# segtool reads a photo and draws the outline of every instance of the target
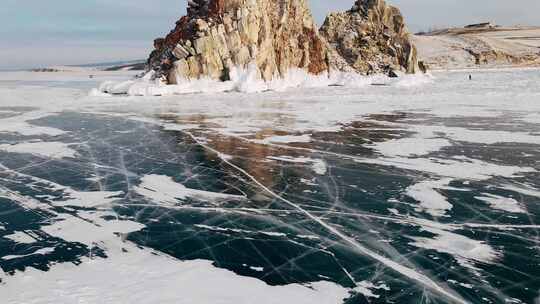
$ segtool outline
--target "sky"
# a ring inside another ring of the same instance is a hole
[[[141,59],[146,57],[152,46],[152,42],[155,37],[163,36],[174,26],[174,22],[185,14],[186,0],[15,0],[2,0],[0,12],[0,69],[15,69],[104,62]],[[413,31],[488,21],[503,25],[539,25],[540,0],[386,0],[391,4],[398,6],[404,14],[409,27]],[[309,0],[317,23],[321,24],[328,12],[348,9],[352,6],[353,0]]]

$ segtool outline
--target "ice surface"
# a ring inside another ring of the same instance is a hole
[[[28,136],[35,135],[47,135],[56,136],[61,135],[65,133],[64,131],[53,128],[47,127],[41,127],[29,124],[27,121],[41,118],[50,114],[46,112],[31,112],[31,113],[19,115],[2,119],[0,119],[0,132],[11,133],[17,133]]]
[[[0,294],[7,303],[71,303],[75,301],[123,303],[214,303],[218,299],[225,303],[341,303],[345,301],[386,303],[471,303],[515,301],[532,304],[538,297],[538,218],[540,137],[537,121],[540,73],[536,70],[506,70],[478,72],[471,83],[466,72],[434,73],[433,77],[377,78],[309,78],[293,71],[286,82],[258,83],[249,70],[238,74],[232,83],[218,84],[205,80],[164,88],[151,83],[130,80],[132,73],[99,74],[91,81],[85,71],[48,74],[1,73],[0,79],[0,137],[0,266],[3,270]]]
[[[139,186],[134,187],[134,191],[143,196],[144,196],[154,202],[157,202],[165,204],[175,205],[180,203],[187,198],[192,198],[217,203],[220,201],[235,199],[244,199],[243,196],[234,195],[210,192],[193,189],[188,188],[181,184],[176,182],[171,178],[167,176],[157,175],[147,175],[142,177],[141,182]]]
[[[275,143],[279,144],[288,143],[307,143],[311,142],[311,138],[310,135],[305,135],[295,136],[290,135],[286,136],[274,136],[266,138],[261,142],[264,143]]]
[[[25,233],[21,231],[19,231],[15,233],[10,235],[3,236],[3,237],[14,241],[18,243],[26,244],[30,244],[35,242],[36,240]]]
[[[87,208],[91,208],[101,206],[105,206],[113,202],[118,199],[118,196],[123,194],[123,192],[117,191],[116,192],[106,191],[81,192],[70,189],[65,189],[65,200],[57,200],[52,203],[56,206],[71,206]]]
[[[444,216],[448,210],[451,210],[453,206],[447,201],[446,197],[441,194],[437,190],[449,184],[451,180],[445,179],[446,180],[430,181],[426,181],[412,185],[407,189],[406,194],[412,198],[420,202],[420,207],[425,210],[430,214],[436,217]]]
[[[436,251],[450,254],[456,257],[458,262],[465,267],[474,267],[471,261],[476,261],[486,263],[494,262],[499,255],[492,247],[481,241],[477,241],[455,233],[431,228],[424,228],[428,231],[436,235],[434,238],[423,238],[417,237],[412,245],[422,248],[436,250]]]
[[[304,158],[306,157],[295,158],[284,156],[273,156],[267,158],[271,160],[276,160],[278,161],[294,163],[311,164],[312,167],[314,171],[315,172],[320,175],[325,175],[328,169],[327,170],[327,165],[324,160],[320,159]]]
[[[23,143],[19,143],[12,145],[6,144],[0,145],[0,150],[13,153],[26,153],[33,154],[45,157],[54,158],[74,158],[76,154],[76,151],[70,148],[68,144],[63,143],[59,142],[27,142]]]
[[[46,255],[50,253],[54,252],[55,249],[53,248],[42,248],[44,249],[39,249],[34,252],[30,254],[22,255],[11,255],[3,256],[1,259],[5,260],[9,260],[22,258],[34,255]]]
[[[31,301],[35,303],[71,303],[75,302],[96,303],[176,303],[196,304],[203,303],[231,303],[248,304],[256,302],[266,304],[293,303],[306,304],[317,303],[326,304],[337,303],[347,296],[346,290],[334,284],[326,282],[313,283],[309,289],[301,285],[279,286],[272,287],[256,279],[238,276],[229,271],[216,268],[208,261],[181,262],[149,251],[126,245],[127,252],[117,253],[106,259],[85,260],[79,267],[69,263],[59,265],[48,272],[29,270],[24,274],[16,276],[3,287],[9,289],[9,293],[3,293],[3,302],[12,304]]]
[[[377,298],[381,297],[375,294],[375,290],[380,289],[382,289],[387,291],[391,290],[384,284],[376,285],[371,282],[366,281],[358,282],[358,286],[354,290],[362,294],[368,298]]]
[[[283,91],[292,88],[302,88],[336,86],[364,87],[374,82],[390,82],[387,78],[378,76],[368,77],[352,73],[346,73],[335,71],[329,74],[325,73],[319,76],[312,75],[301,69],[290,69],[285,76],[266,82],[260,79],[257,67],[253,64],[245,68],[232,68],[230,76],[231,80],[223,82],[211,79],[185,80],[176,85],[163,85],[156,80],[152,80],[153,72],[148,73],[140,79],[121,82],[108,81],[101,84],[99,88],[100,92],[115,94],[126,94],[136,96],[160,96],[195,93],[239,92],[248,93],[270,91]],[[430,78],[422,75],[416,76],[403,75],[403,79],[397,82],[398,86],[408,87],[429,82]]]
[[[490,194],[484,194],[485,196],[478,197],[480,196],[474,197],[489,204],[492,208],[513,213],[527,213],[527,211],[521,206],[519,202],[512,198],[504,197],[499,196]]]

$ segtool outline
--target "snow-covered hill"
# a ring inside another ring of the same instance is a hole
[[[419,51],[419,57],[432,69],[451,69],[484,67],[531,66],[540,66],[540,27],[488,27],[486,28],[473,28],[447,29],[414,36],[414,41]]]

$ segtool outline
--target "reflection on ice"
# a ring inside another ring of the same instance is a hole
[[[0,102],[0,266],[4,271],[1,289],[8,290],[7,304],[42,299],[42,303],[57,301],[57,293],[68,289],[67,299],[83,299],[91,303],[105,293],[109,302],[146,300],[165,302],[181,294],[195,303],[208,303],[219,296],[234,302],[341,303],[345,298],[354,303],[417,303],[418,298],[430,303],[532,302],[538,297],[539,283],[538,220],[540,137],[535,115],[540,110],[538,89],[523,86],[522,79],[540,79],[536,70],[486,71],[473,86],[462,73],[441,73],[423,86],[410,87],[406,82],[384,86],[299,88],[284,92],[197,94],[164,97],[90,96],[79,90],[22,85],[19,90],[0,86],[0,93],[8,97]],[[41,294],[20,288],[29,281]],[[218,286],[201,292],[200,284]],[[117,285],[113,292],[102,278]]]

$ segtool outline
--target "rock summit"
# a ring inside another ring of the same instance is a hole
[[[398,9],[388,5],[382,0],[360,0],[355,3],[352,9],[346,12],[329,14],[320,30],[316,26],[306,0],[189,0],[187,14],[177,22],[175,28],[163,39],[159,39],[149,59],[149,69],[156,71],[156,76],[165,79],[168,84],[175,84],[187,80],[204,78],[229,80],[232,68],[247,68],[251,65],[256,67],[260,79],[267,81],[285,76],[290,69],[301,69],[310,74],[318,75],[338,71],[356,72],[364,74],[404,72],[415,73],[418,68],[415,47],[411,42],[402,16]]]

